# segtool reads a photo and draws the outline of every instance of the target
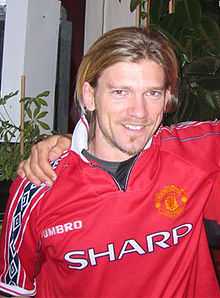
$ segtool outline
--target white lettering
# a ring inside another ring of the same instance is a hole
[[[170,233],[168,232],[158,232],[153,234],[147,235],[146,239],[147,243],[148,252],[153,252],[154,250],[154,246],[156,245],[162,248],[167,248],[171,246],[167,243],[166,242],[170,237]],[[162,239],[157,239],[159,238],[161,238],[162,236]],[[154,239],[155,237],[156,239]]]
[[[93,266],[97,266],[99,258],[107,257],[107,261],[111,262],[123,259],[124,255],[127,255],[135,253],[139,255],[143,255],[147,253],[151,253],[155,251],[155,246],[159,247],[163,249],[167,249],[179,243],[181,238],[185,237],[193,230],[193,225],[188,223],[177,226],[169,231],[162,231],[146,235],[145,238],[146,242],[146,246],[145,250],[135,239],[129,239],[124,241],[121,249],[117,257],[115,251],[117,251],[117,247],[115,250],[115,244],[111,243],[107,245],[107,251],[97,252],[96,253],[95,248],[90,248],[87,250],[72,251],[65,254],[64,258],[68,263],[68,268],[73,269],[81,270],[85,268],[90,265]],[[44,237],[48,237],[47,235],[54,233],[54,229],[52,228],[44,231]],[[70,225],[66,226],[66,230],[70,230]],[[81,227],[80,220],[78,224],[77,222],[77,227]],[[84,256],[84,258],[79,258],[76,256]]]
[[[115,259],[114,245],[112,244],[108,244],[108,250],[106,252],[96,253],[95,252],[93,248],[89,249],[88,248],[88,252],[90,260],[91,265],[95,266],[96,264],[97,266],[96,258],[102,257],[105,256],[109,256],[109,261],[114,261]]]
[[[57,235],[58,234],[60,234],[64,232],[64,230],[63,225],[59,225],[55,226],[55,227]]]
[[[193,225],[191,224],[185,224],[181,225],[177,227],[172,230],[173,234],[173,243],[174,245],[178,244],[179,240],[178,239],[183,237],[190,233],[191,229],[192,231]]]
[[[42,233],[42,237],[45,238],[56,235],[57,234],[63,234],[61,233],[72,231],[77,229],[81,229],[83,226],[81,219],[76,221],[70,222],[62,224],[52,227],[45,229]]]
[[[72,223],[66,223],[63,225],[65,232],[72,231],[74,229]]]
[[[146,253],[145,252],[144,250],[135,240],[131,239],[125,241],[123,246],[118,257],[118,259],[121,259],[122,258],[124,254],[135,252],[136,252],[141,255]],[[127,248],[128,245],[132,246],[132,248],[128,249]]]
[[[69,252],[64,255],[64,259],[69,263],[68,268],[73,269],[81,270],[87,267],[88,263],[88,261],[86,259],[74,258],[75,255],[83,255],[86,253],[83,251],[72,251],[70,252]],[[71,264],[79,264],[77,265],[73,265]]]
[[[81,229],[82,227],[82,221],[80,220],[76,221],[74,221],[73,224],[73,228],[76,229]]]
[[[54,236],[56,233],[55,227],[51,227],[53,228],[49,228],[47,229],[48,233],[48,238],[50,236]]]

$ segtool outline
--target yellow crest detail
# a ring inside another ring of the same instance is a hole
[[[155,206],[159,211],[162,214],[169,217],[176,217],[182,213],[188,200],[188,198],[183,188],[179,187],[175,185],[168,185],[159,191],[155,196]]]

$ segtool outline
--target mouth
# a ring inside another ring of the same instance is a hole
[[[145,127],[145,125],[135,124],[125,124],[124,126],[125,128],[130,130],[133,131],[140,131],[144,129]]]

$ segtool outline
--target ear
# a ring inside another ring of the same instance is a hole
[[[94,111],[95,109],[95,102],[94,93],[94,89],[88,82],[84,82],[82,90],[82,100],[83,104],[88,111]]]

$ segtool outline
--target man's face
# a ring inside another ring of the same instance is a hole
[[[89,146],[89,151],[94,154],[99,158],[111,161],[121,161],[127,159],[132,156],[141,151],[160,125],[165,107],[170,95],[169,91],[164,88],[165,83],[164,72],[161,66],[153,61],[144,59],[137,63],[125,62],[119,62],[109,67],[103,72],[98,80],[97,86],[94,90],[88,83],[84,83],[83,94],[84,102],[88,110],[92,111],[96,110],[96,124],[95,137]]]

